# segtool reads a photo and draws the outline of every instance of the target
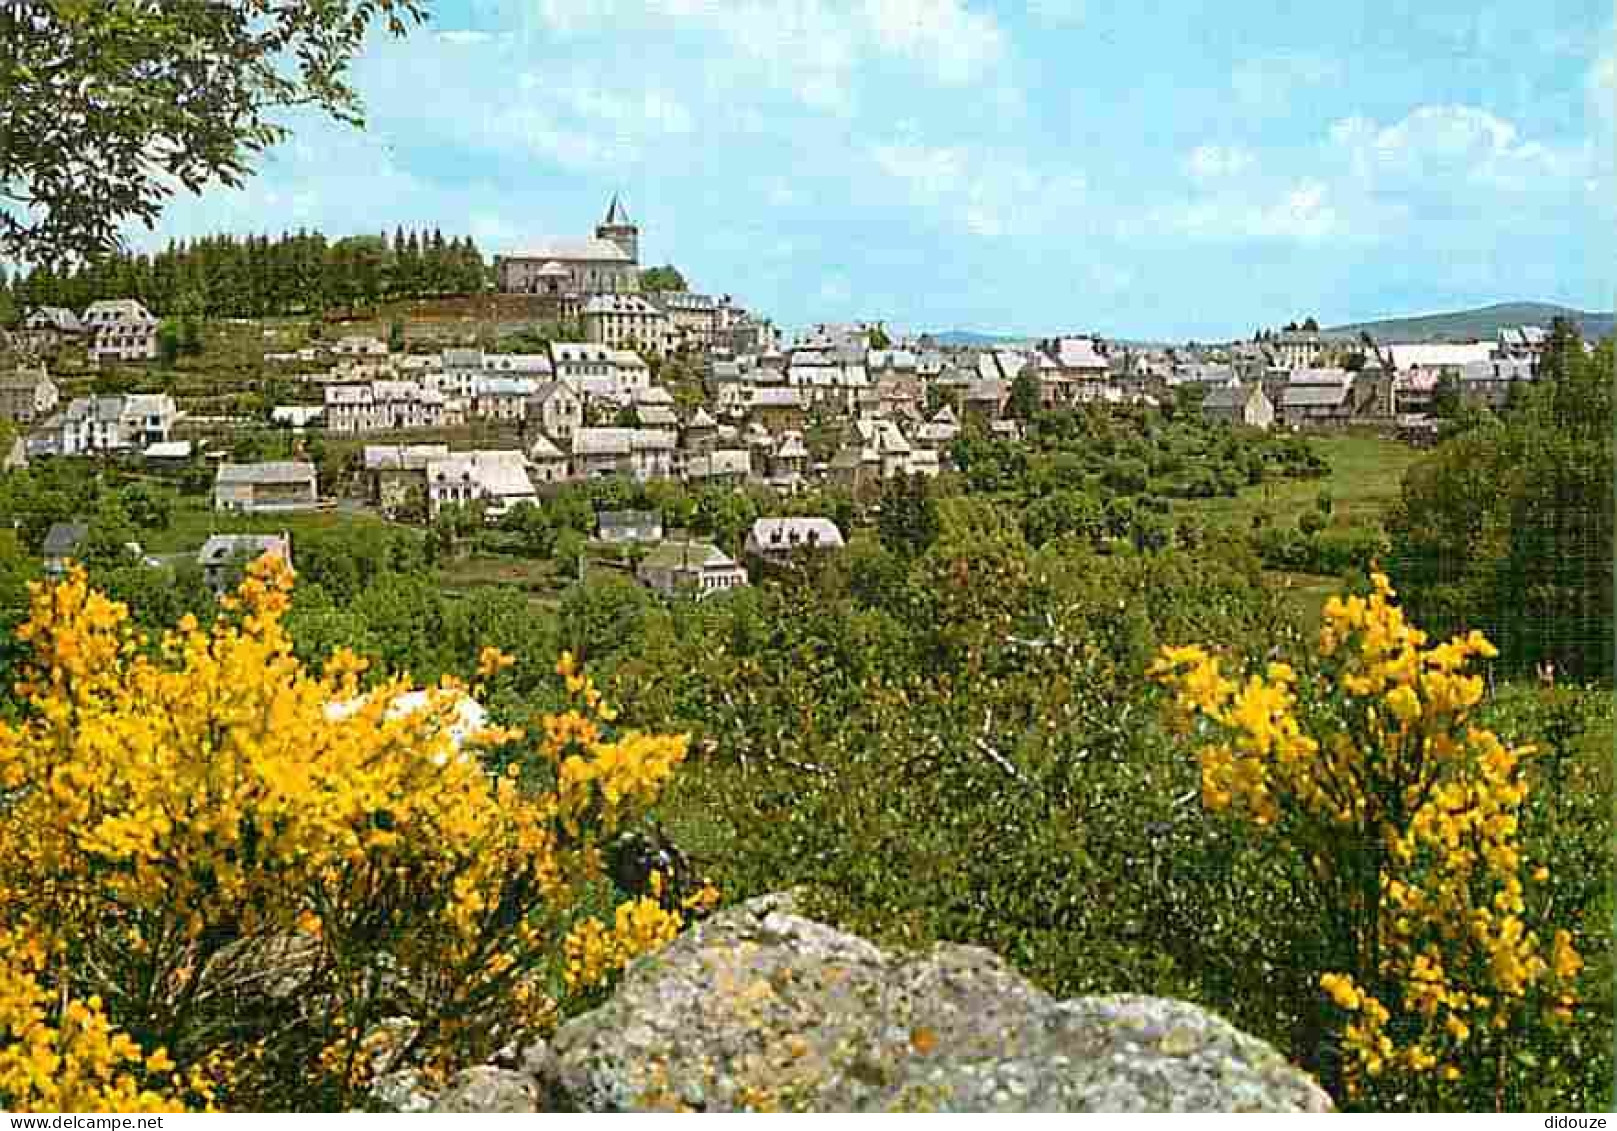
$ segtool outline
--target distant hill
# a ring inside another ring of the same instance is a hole
[[[1421,342],[1464,341],[1494,338],[1500,327],[1524,325],[1548,326],[1554,316],[1568,317],[1578,324],[1585,339],[1598,340],[1613,333],[1614,314],[1586,312],[1551,304],[1531,302],[1497,304],[1470,310],[1348,324],[1327,329],[1326,334],[1356,336],[1366,330],[1379,341]]]
[[[1031,340],[1024,336],[997,335],[970,331],[955,330],[927,335],[939,345],[962,347],[981,347],[1008,346],[1026,342]]]

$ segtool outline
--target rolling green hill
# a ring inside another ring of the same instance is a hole
[[[1526,325],[1548,326],[1552,318],[1559,316],[1569,317],[1578,323],[1586,338],[1597,340],[1613,333],[1613,313],[1584,312],[1552,304],[1532,302],[1500,303],[1470,310],[1356,323],[1329,328],[1326,333],[1356,335],[1367,330],[1379,341],[1421,342],[1462,341],[1493,338],[1500,327]]]

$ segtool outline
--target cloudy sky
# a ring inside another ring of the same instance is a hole
[[[914,329],[1083,330],[1132,337],[1224,338],[1312,313],[1326,323],[1524,298],[1611,309],[1617,80],[1611,0],[1428,0],[1408,7],[1350,0],[1300,13],[1292,3],[1044,0],[998,5],[978,0],[433,0],[434,20],[402,43],[378,38],[355,69],[370,121],[363,134],[313,118],[292,119],[297,138],[268,156],[247,190],[179,198],[156,234],[131,233],[141,245],[208,231],[272,231],[306,225],[337,235],[414,224],[473,234],[486,255],[519,249],[534,236],[586,234],[617,190],[642,228],[642,262],[675,262],[698,289],[730,293],[786,326],[862,316]]]

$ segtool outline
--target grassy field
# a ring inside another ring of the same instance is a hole
[[[1267,514],[1272,525],[1293,526],[1303,512],[1313,509],[1321,491],[1329,491],[1334,501],[1333,521],[1341,525],[1376,525],[1389,505],[1398,497],[1402,475],[1423,453],[1407,445],[1368,434],[1349,434],[1309,439],[1310,445],[1327,461],[1331,469],[1328,477],[1311,480],[1278,480],[1242,490],[1236,498],[1176,501],[1175,514],[1195,514],[1211,525],[1251,530],[1253,515]]]
[[[370,514],[338,511],[296,512],[274,515],[241,515],[216,512],[208,508],[206,498],[179,497],[171,513],[169,526],[165,530],[143,532],[146,552],[154,554],[171,554],[196,551],[211,534],[291,532],[295,542],[299,535],[332,529],[342,525],[381,524],[383,520]]]
[[[1328,490],[1333,500],[1332,524],[1377,527],[1388,507],[1398,498],[1403,474],[1423,453],[1406,445],[1369,434],[1348,434],[1310,439],[1310,444],[1329,463],[1330,475],[1316,480],[1279,480],[1243,490],[1236,498],[1176,501],[1174,513],[1196,515],[1211,526],[1242,531],[1251,531],[1254,515],[1265,514],[1273,525],[1294,528],[1300,515],[1314,509],[1320,492]],[[1264,576],[1279,598],[1292,606],[1311,630],[1319,625],[1325,599],[1341,589],[1341,578],[1285,571],[1266,571]]]
[[[439,584],[446,592],[465,594],[485,587],[510,587],[519,589],[532,600],[551,608],[558,604],[557,594],[565,583],[556,577],[554,563],[548,560],[536,560],[504,555],[476,554],[449,563],[438,571]]]

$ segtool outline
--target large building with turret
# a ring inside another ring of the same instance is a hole
[[[631,294],[639,290],[639,230],[615,194],[604,217],[591,238],[551,238],[513,254],[496,257],[496,277],[499,290],[506,293],[531,294],[563,300],[603,294]]]

